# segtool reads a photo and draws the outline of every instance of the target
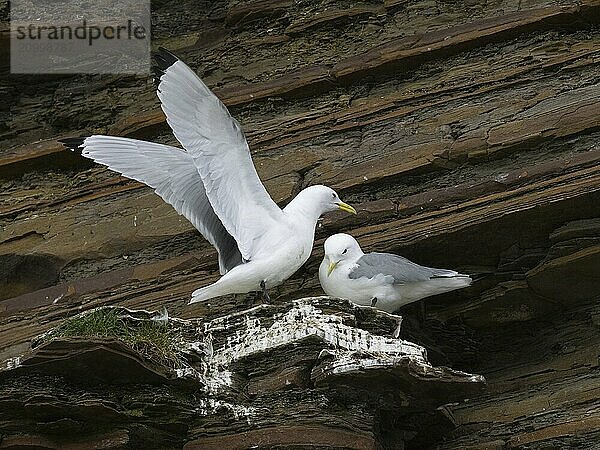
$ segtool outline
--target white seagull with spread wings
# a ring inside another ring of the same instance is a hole
[[[224,295],[262,290],[264,298],[269,301],[267,289],[281,284],[302,266],[311,254],[317,221],[322,214],[329,211],[340,210],[356,214],[355,209],[341,201],[336,192],[325,186],[312,186],[304,189],[282,210],[271,198],[257,175],[243,131],[222,103],[187,65],[165,49],[160,49],[155,58],[158,66],[156,76],[158,96],[169,125],[183,149],[166,145],[126,138],[98,135],[61,141],[72,149],[81,149],[81,154],[127,177],[147,184],[179,213],[186,217],[218,251],[221,277],[217,282],[194,291],[190,303],[197,302]]]

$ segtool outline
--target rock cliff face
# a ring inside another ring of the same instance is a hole
[[[600,440],[600,146],[600,3],[596,1],[442,2],[420,1],[189,1],[153,3],[154,43],[175,51],[214,89],[245,129],[257,169],[273,198],[282,205],[305,185],[327,183],[359,211],[356,217],[328,215],[318,229],[314,253],[305,267],[274,294],[275,305],[251,309],[238,297],[185,306],[192,290],[219,277],[215,253],[190,224],[147,188],[64,151],[56,139],[94,131],[176,144],[161,114],[150,77],[114,76],[7,76],[0,108],[0,360],[14,368],[0,374],[0,447],[77,448],[165,447],[212,448],[280,447],[307,444],[345,448],[593,448]],[[326,299],[291,301],[321,295],[316,274],[325,237],[340,230],[354,234],[364,249],[399,253],[421,264],[451,268],[478,275],[472,287],[404,307],[402,340],[376,352],[331,341],[330,329],[317,324],[278,346],[244,350],[228,332],[263,334],[292,317],[347,328],[350,337],[388,343],[391,318]],[[66,319],[102,306],[117,306],[122,323],[152,320],[135,310],[159,311],[166,305],[183,360],[165,361],[112,334],[81,336],[40,335],[65,325]],[[237,354],[220,373],[233,375],[227,388],[209,396],[210,385],[183,369],[200,370],[226,348]],[[7,69],[7,22],[0,31],[0,70]]]
[[[419,422],[434,416],[447,428],[448,422],[435,408],[480,392],[484,382],[483,377],[428,364],[425,348],[409,342],[380,335],[395,328],[396,319],[388,314],[357,307],[338,300],[311,297],[280,306],[263,305],[211,320],[162,318],[143,311],[100,309],[77,316],[34,342],[33,349],[18,359],[9,360],[7,370],[0,373],[5,383],[2,401],[11,404],[11,419],[5,425],[8,447],[47,441],[46,447],[94,445],[99,441],[111,442],[109,448],[125,445],[147,448],[249,448],[259,443],[264,447],[299,446],[306,444],[339,448],[376,448],[381,442],[394,447],[409,439],[416,442],[427,439],[417,431]],[[402,427],[386,427],[385,421],[404,421]]]

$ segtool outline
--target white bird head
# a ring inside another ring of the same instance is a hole
[[[320,215],[326,212],[341,210],[352,214],[356,214],[356,210],[351,206],[343,202],[335,191],[327,186],[319,185],[313,185],[315,186],[310,186],[301,191],[293,201],[305,202],[315,206]]]
[[[364,254],[361,249],[359,244],[351,235],[343,233],[339,233],[329,237],[324,243],[325,257],[329,262],[327,276],[341,263],[348,262],[354,262]]]

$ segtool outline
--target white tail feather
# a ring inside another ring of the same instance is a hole
[[[462,288],[468,286],[472,283],[472,279],[466,275],[458,274],[449,278],[444,276],[431,279],[430,282],[433,288],[440,293]]]
[[[222,287],[217,280],[217,282],[207,286],[200,288],[196,290],[192,293],[192,297],[188,304],[190,304],[198,302],[202,302],[222,295],[228,294],[222,290]]]

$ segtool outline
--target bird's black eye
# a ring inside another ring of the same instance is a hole
[[[348,249],[345,249],[342,253],[342,254],[346,254],[346,253]]]
[[[336,196],[336,194],[334,193],[332,193],[332,198],[335,198]]]

